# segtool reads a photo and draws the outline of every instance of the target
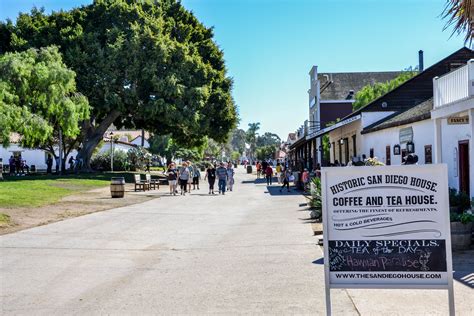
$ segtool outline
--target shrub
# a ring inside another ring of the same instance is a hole
[[[322,215],[322,206],[321,185],[321,179],[318,177],[313,177],[311,180],[311,194],[309,197],[305,197],[309,200],[309,209],[311,212],[311,218],[320,218]]]
[[[103,171],[111,171],[111,151],[109,150],[103,153],[99,153],[93,156],[91,162],[91,166],[94,170]],[[114,153],[114,161],[113,159],[114,167],[113,165],[114,171],[126,171],[130,170],[130,165],[127,153],[123,151],[119,150],[115,150]]]
[[[470,209],[471,205],[471,202],[469,197],[466,193],[462,192],[458,192],[457,190],[453,188],[449,188],[449,201],[450,207],[457,207],[462,213],[462,211]]]
[[[140,169],[144,170],[148,164],[151,164],[152,158],[152,156],[145,148],[141,147],[135,147],[137,148],[132,148],[127,152],[128,160],[130,165],[130,169],[133,171]]]

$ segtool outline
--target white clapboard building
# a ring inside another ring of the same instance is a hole
[[[418,164],[429,164],[439,162],[448,164],[449,187],[466,192],[474,198],[474,152],[473,145],[474,125],[473,121],[474,111],[474,50],[463,48],[428,68],[395,89],[342,119],[334,125],[320,131],[319,134],[328,134],[330,141],[330,163],[345,165],[354,160],[359,160],[363,158],[375,157],[387,165],[400,165],[404,156],[414,152],[418,157]]]

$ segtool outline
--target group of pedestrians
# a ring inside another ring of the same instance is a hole
[[[169,184],[170,195],[176,195],[178,192],[177,186],[179,183],[179,192],[181,196],[191,192],[191,185],[193,190],[200,190],[199,183],[201,176],[199,168],[193,165],[190,161],[186,161],[179,167],[173,162],[169,165],[166,172]],[[209,164],[207,168],[206,168],[204,180],[208,180],[209,190],[209,194],[215,194],[214,189],[216,178],[218,181],[218,193],[224,195],[226,191],[232,191],[234,183],[234,170],[231,162],[226,163],[220,162],[217,168],[212,164]]]
[[[273,178],[276,174],[278,184],[281,184],[280,193],[285,187],[287,190],[287,192],[290,192],[289,183],[294,180],[290,169],[283,164],[279,162],[277,163],[275,173],[271,164],[267,161],[263,160],[262,162],[258,161],[256,163],[257,179],[263,177],[266,179],[267,185],[273,185]]]
[[[12,175],[25,175],[25,170],[28,175],[29,173],[29,167],[26,161],[27,160],[22,159],[22,155],[15,156],[11,155],[9,159],[9,174]]]

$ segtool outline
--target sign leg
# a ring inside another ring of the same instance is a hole
[[[326,294],[326,314],[327,316],[331,316],[331,305],[330,292],[330,288],[326,283],[326,290],[325,288]],[[454,314],[452,315],[454,316]]]
[[[455,308],[454,293],[452,281],[452,277],[451,279],[451,283],[448,289],[448,293],[449,315],[451,316],[455,316]]]

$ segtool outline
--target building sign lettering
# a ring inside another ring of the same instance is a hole
[[[450,117],[447,119],[448,123],[448,125],[454,125],[465,124],[469,124],[469,116],[463,116],[461,117]]]

